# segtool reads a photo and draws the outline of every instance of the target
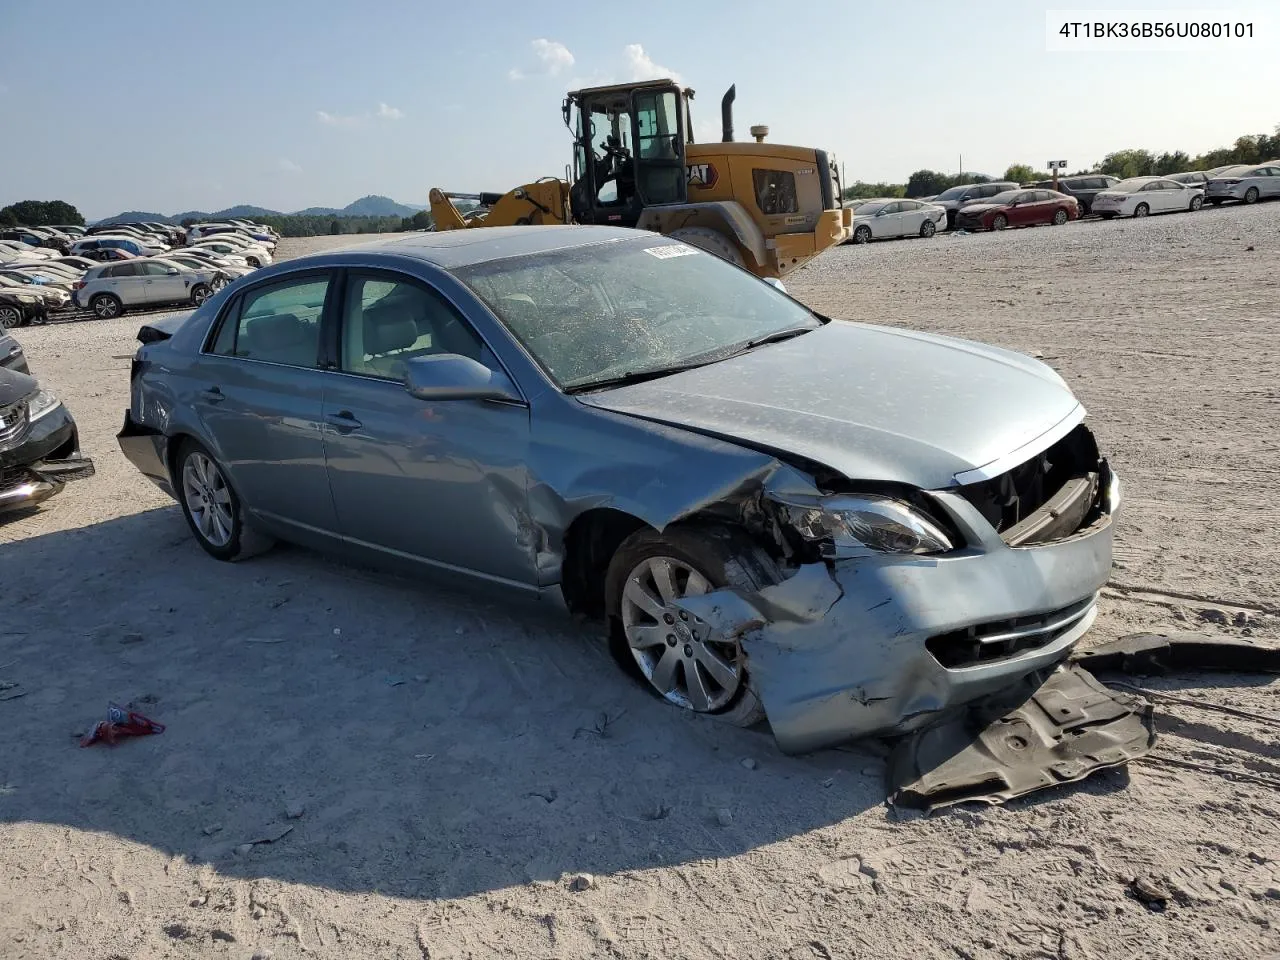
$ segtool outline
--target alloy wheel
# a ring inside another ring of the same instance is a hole
[[[641,672],[660,695],[673,704],[699,712],[710,712],[723,708],[733,700],[743,682],[743,656],[738,643],[722,640],[706,623],[677,608],[676,600],[709,592],[713,587],[706,577],[686,563],[675,558],[659,556],[643,560],[629,573],[621,600],[622,625],[627,644]]]
[[[183,466],[183,496],[195,526],[203,538],[216,548],[226,546],[231,540],[234,528],[230,489],[220,470],[203,452],[195,451],[188,456]]]
[[[1149,207],[1145,204],[1139,204],[1134,212],[1134,217],[1139,218],[1148,216],[1149,212]]]
[[[16,307],[4,306],[0,308],[0,332],[16,328],[21,325],[21,313]]]

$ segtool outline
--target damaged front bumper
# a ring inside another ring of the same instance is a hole
[[[94,475],[94,461],[81,455],[78,448],[78,434],[74,420],[64,406],[60,405],[37,419],[22,431],[20,440],[0,450],[0,513],[32,507],[62,491],[67,482]]]
[[[1118,486],[1111,477],[1100,517],[1065,540],[1011,548],[962,495],[946,492],[931,493],[962,531],[969,546],[940,556],[887,555],[802,565],[793,577],[748,596],[726,589],[682,600],[681,605],[727,637],[740,637],[756,688],[780,749],[789,753],[805,752],[867,735],[910,732],[926,725],[944,711],[998,692],[1064,659],[1096,617],[1096,595],[1109,576]]]

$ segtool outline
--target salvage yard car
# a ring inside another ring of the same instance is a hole
[[[93,462],[80,454],[76,424],[67,409],[52,392],[41,388],[38,381],[16,366],[0,365],[0,513],[32,507],[60,492],[68,481],[91,476],[94,471]]]
[[[1091,211],[1104,219],[1119,217],[1145,217],[1151,214],[1184,211],[1197,211],[1203,206],[1205,191],[1199,187],[1186,185],[1167,178],[1147,176],[1126,179],[1095,195]]]
[[[1003,230],[1011,226],[1050,225],[1062,225],[1079,217],[1079,203],[1074,197],[1050,190],[1029,189],[1007,191],[993,196],[986,200],[968,205],[960,210],[956,219],[956,228],[966,230]]]
[[[222,286],[227,276],[215,268],[200,270],[189,269],[161,258],[140,258],[124,262],[97,266],[85,273],[83,279],[73,285],[72,298],[75,308],[90,309],[100,320],[118,317],[126,308],[178,303],[199,305],[212,295],[216,286]]]
[[[1236,201],[1252,204],[1264,199],[1274,199],[1280,197],[1280,160],[1249,167],[1230,168],[1208,182],[1206,192],[1207,200],[1215,206],[1227,201]]]
[[[47,314],[47,308],[44,298],[34,292],[27,292],[6,287],[0,289],[0,336],[7,330],[45,321]]]
[[[866,243],[873,239],[884,239],[904,237],[932,237],[938,229],[946,227],[947,211],[942,207],[910,199],[887,199],[867,202],[854,209],[852,243],[857,244]]]
[[[737,267],[671,238],[617,228],[545,226],[429,233],[291,260],[243,278],[184,318],[156,320],[140,329],[120,447],[137,469],[178,500],[196,542],[221,561],[249,556],[277,538],[415,570],[428,569],[563,602],[574,612],[605,619],[616,659],[670,704],[746,725],[766,717],[782,750],[803,751],[863,735],[918,727],[948,708],[988,695],[1065,658],[1095,618],[1097,593],[1109,576],[1119,486],[1067,384],[1046,364],[1004,349],[901,329],[831,321]]]

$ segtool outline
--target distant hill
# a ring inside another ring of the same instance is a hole
[[[311,207],[289,213],[283,213],[258,206],[242,204],[212,212],[193,210],[170,215],[140,211],[128,211],[96,221],[102,223],[125,221],[153,221],[177,224],[184,220],[212,220],[230,217],[252,218],[257,217],[306,216],[354,217],[410,217],[426,206],[397,203],[386,196],[370,195],[353,202],[342,208],[328,207]]]

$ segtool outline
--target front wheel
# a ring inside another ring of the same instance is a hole
[[[259,269],[262,265],[260,260],[254,256],[248,256],[246,259],[247,265],[254,269]]]
[[[1189,207],[1189,210],[1193,212],[1200,210],[1203,205],[1203,197],[1198,195],[1192,197]]]
[[[931,219],[926,219],[920,229],[920,236],[923,238],[930,238],[934,236],[936,232],[936,223]]]
[[[1245,192],[1244,201],[1247,204],[1253,204],[1257,202],[1259,198],[1259,190],[1255,187],[1251,187]]]
[[[192,288],[191,295],[191,299],[194,305],[198,307],[204,303],[212,294],[212,290],[208,285],[201,283]]]
[[[872,234],[869,227],[862,225],[855,229],[852,240],[853,244],[865,244],[870,242]]]
[[[242,504],[223,471],[210,452],[194,440],[186,440],[179,450],[175,470],[183,513],[198,543],[210,555],[222,561],[232,561],[248,557],[270,546],[271,541],[247,527],[244,522]]]
[[[0,333],[19,327],[23,325],[23,314],[20,308],[8,305],[0,305]]]
[[[1138,205],[1135,209],[1133,216],[1136,218],[1148,217],[1150,211],[1149,206],[1145,203],[1143,203]]]
[[[1008,227],[1008,218],[1003,214],[997,214],[992,221],[992,230],[998,231],[1002,231]]]
[[[611,560],[606,577],[606,606],[610,614],[613,655],[628,672],[639,675],[654,693],[676,706],[698,713],[713,714],[742,727],[754,725],[765,715],[751,681],[746,657],[737,638],[723,638],[712,626],[678,608],[677,601],[728,587],[753,593],[779,578],[770,561],[741,536],[725,528],[676,528],[661,533],[645,528],[625,540]]]

